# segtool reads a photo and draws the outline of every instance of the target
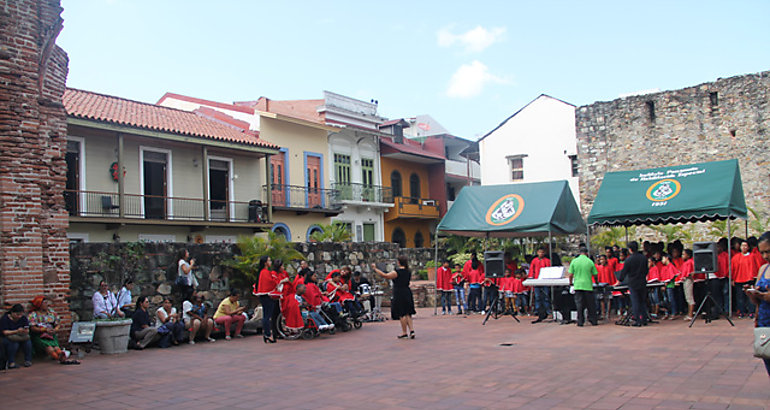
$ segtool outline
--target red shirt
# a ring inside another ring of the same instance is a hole
[[[758,264],[756,259],[749,253],[747,254],[738,254],[733,258],[732,271],[733,281],[736,283],[743,283],[753,281],[757,274],[760,266]]]
[[[664,281],[661,277],[660,271],[657,266],[654,266],[650,268],[649,267],[647,279],[648,282],[652,282],[656,280],[660,281]]]
[[[694,259],[691,258],[683,263],[681,277],[685,278],[691,274],[693,280],[706,280],[706,274],[702,273],[695,273],[694,268]]]
[[[322,304],[322,294],[319,287],[314,283],[307,283],[306,286],[306,290],[304,295],[303,295],[306,300],[310,306],[316,307]]]
[[[684,261],[681,257],[679,258],[672,258],[670,261],[677,269],[681,271],[683,267]]]
[[[277,285],[278,281],[275,272],[269,270],[266,268],[260,272],[259,277],[257,289],[254,293],[257,296],[266,295],[272,291],[274,291]]]
[[[463,284],[466,279],[463,275],[462,271],[457,271],[452,274],[451,280],[453,285],[456,286],[462,286]]]
[[[345,291],[341,288],[344,284],[344,283],[337,284],[333,282],[329,282],[327,285],[327,293],[331,294],[335,289],[337,289],[332,300],[341,303],[347,300],[354,300],[354,296],[349,292]]]
[[[469,278],[469,273],[472,269],[472,260],[467,260],[469,261],[466,261],[463,267],[462,273],[464,277]],[[483,265],[484,264],[479,261],[478,265],[478,269],[482,274],[484,273],[484,269]]]
[[[437,273],[436,284],[437,290],[451,291],[453,288],[451,281],[452,274],[450,269],[442,266],[437,269]]]
[[[530,264],[529,278],[538,279],[541,268],[546,267],[550,267],[551,263],[549,259],[544,256],[542,259],[535,257]]]
[[[612,285],[617,281],[614,274],[614,270],[611,269],[609,265],[595,265],[598,273],[595,277],[598,282],[596,283],[603,283]]]
[[[752,249],[751,254],[755,259],[758,267],[759,267],[763,266],[766,262],[762,257],[760,253],[756,247]]]
[[[466,274],[468,275],[464,275],[468,280],[470,284],[479,284],[483,281],[484,277],[483,271],[480,269],[470,269],[470,271]]]
[[[514,277],[512,281],[512,289],[514,293],[523,293],[527,290],[526,289],[523,285],[523,281],[519,278]]]
[[[660,271],[660,276],[662,281],[672,281],[676,282],[680,281],[679,276],[681,272],[676,268],[676,266],[671,263],[667,265],[663,265],[663,267]]]
[[[613,276],[614,277],[614,273],[619,270],[618,266],[619,262],[617,258],[613,257],[607,259],[607,265],[606,265],[609,270],[609,271]],[[599,282],[602,283],[604,282]]]
[[[725,251],[719,253],[717,259],[718,269],[715,275],[719,278],[724,278],[728,277],[729,273],[728,268],[729,270],[729,264],[728,253]]]

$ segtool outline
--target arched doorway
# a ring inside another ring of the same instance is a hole
[[[421,196],[420,187],[420,179],[418,175],[413,172],[410,177],[409,183],[410,187],[410,203],[414,204],[418,203]]]
[[[272,229],[273,232],[278,235],[283,236],[289,243],[291,240],[291,234],[289,229],[287,225],[282,223],[275,223]]]
[[[391,185],[393,197],[398,197],[402,196],[402,180],[401,176],[399,172],[394,170],[391,174]]]
[[[417,231],[415,234],[414,240],[415,248],[420,248],[424,247],[424,238],[421,232]]]
[[[406,248],[406,238],[404,232],[401,228],[395,228],[392,234],[391,242],[396,243],[398,244],[400,248]]]
[[[317,232],[323,233],[323,229],[320,226],[316,225],[311,225],[308,230],[307,233],[307,237],[306,239],[309,243],[311,240],[311,238],[314,233]]]

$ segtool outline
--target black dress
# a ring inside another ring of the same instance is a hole
[[[393,297],[391,307],[391,318],[394,320],[398,320],[403,316],[413,315],[416,313],[412,293],[409,287],[411,274],[409,270],[401,268],[396,270],[397,276],[393,281]]]

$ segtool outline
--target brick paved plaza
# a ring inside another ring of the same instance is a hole
[[[148,349],[111,357],[90,353],[80,366],[62,366],[37,358],[33,367],[0,373],[0,393],[3,408],[227,408],[534,408],[641,409],[645,408],[758,409],[770,407],[770,383],[760,360],[751,357],[751,321],[741,319],[733,329],[724,319],[707,325],[699,321],[691,330],[682,322],[666,322],[640,329],[606,325],[580,328],[547,323],[534,325],[525,317],[519,325],[509,318],[491,320],[482,328],[482,317],[432,316],[433,309],[421,309],[415,321],[417,340],[397,340],[398,323],[365,324],[361,330],[307,341],[282,341],[273,345],[263,345],[261,336],[165,349]]]

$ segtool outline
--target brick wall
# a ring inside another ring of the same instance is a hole
[[[581,205],[584,213],[588,215],[605,172],[637,169],[730,159],[739,159],[747,206],[758,208],[766,214],[770,211],[770,196],[766,187],[770,177],[770,71],[732,77],[683,89],[625,98],[579,107],[576,111],[576,123]]]
[[[55,45],[55,40],[62,26],[60,0],[0,0],[0,301],[12,303],[26,302],[36,295],[45,294],[52,300],[53,307],[68,326],[70,317],[67,301],[70,286],[68,242],[66,236],[68,221],[62,194],[66,181],[66,165],[64,157],[66,146],[66,114],[61,103],[68,69],[68,59],[66,53]]]

